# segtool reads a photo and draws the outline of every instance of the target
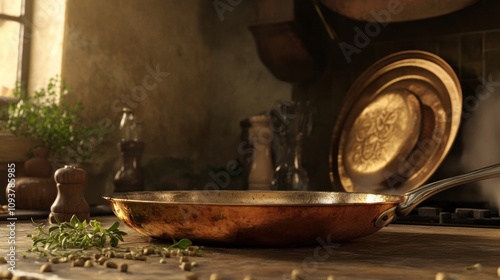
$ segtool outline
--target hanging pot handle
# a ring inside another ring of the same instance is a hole
[[[337,35],[328,23],[325,18],[321,9],[319,5],[318,0],[312,0],[312,2],[316,11],[316,12],[322,23],[329,38],[332,42],[336,40],[334,39],[338,39]]]
[[[420,203],[430,197],[440,192],[456,186],[478,181],[500,176],[500,163],[499,163],[460,175],[448,178],[432,183],[426,184],[404,194],[405,200],[396,207],[396,214],[399,216],[404,216],[408,214]]]

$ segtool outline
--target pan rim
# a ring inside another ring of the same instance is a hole
[[[136,203],[166,205],[222,206],[271,207],[304,207],[360,205],[377,204],[398,204],[406,200],[405,196],[392,194],[386,194],[362,192],[352,192],[300,191],[274,191],[220,190],[215,191],[205,190],[182,190],[180,191],[152,191],[130,192],[104,194],[102,197],[110,202]],[[233,195],[250,196],[249,198],[244,198],[239,201],[212,201],[218,193],[227,196]],[[176,197],[183,199],[183,201],[163,200],[159,199],[161,195]],[[195,201],[189,195],[197,195],[205,195],[206,200],[199,199]],[[308,197],[307,201],[300,201],[304,195]],[[273,196],[269,198],[261,197],[266,195]],[[157,197],[158,199],[151,199],[151,197]],[[210,196],[207,199],[206,195]]]

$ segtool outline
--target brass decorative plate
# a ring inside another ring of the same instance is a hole
[[[377,192],[402,194],[421,185],[428,179],[441,163],[451,147],[459,127],[462,104],[462,94],[459,81],[452,68],[443,60],[437,56],[428,52],[411,50],[395,53],[380,60],[370,67],[354,82],[347,95],[335,125],[330,156],[331,178],[333,184],[341,185],[348,192]]]

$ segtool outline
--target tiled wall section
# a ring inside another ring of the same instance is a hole
[[[426,38],[410,41],[383,43],[379,43],[374,47],[375,51],[375,59],[379,59],[388,54],[402,50],[415,49],[427,51],[438,55],[450,64],[459,78],[461,82],[466,82],[477,81],[478,77],[484,77],[485,74],[493,73],[499,70],[500,66],[500,29],[491,31],[452,35],[448,35],[440,37]]]

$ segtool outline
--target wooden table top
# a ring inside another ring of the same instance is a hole
[[[434,279],[437,272],[460,274],[460,279],[498,279],[497,269],[500,265],[500,229],[391,225],[372,235],[346,243],[297,248],[230,248],[206,247],[202,257],[190,257],[190,261],[196,261],[199,265],[190,271],[197,274],[199,279],[209,279],[211,274],[215,272],[223,279],[243,279],[245,275],[252,275],[253,279],[291,279],[290,274],[293,269],[300,268],[307,279],[327,279],[327,275],[332,275],[337,279]],[[116,263],[127,263],[129,268],[127,273],[122,273],[114,269],[108,269],[98,265],[91,268],[71,267],[68,263],[54,264],[52,273],[38,273],[40,267],[44,262],[33,257],[23,258],[22,254],[32,245],[31,239],[25,236],[35,228],[30,221],[17,221],[15,225],[16,254],[17,258],[15,275],[28,274],[51,279],[185,279],[187,272],[180,270],[178,258],[168,258],[165,264],[159,263],[160,256],[148,256],[146,261],[124,260],[116,259]],[[126,226],[121,224],[120,228],[128,233],[120,247],[139,247],[155,244],[163,244],[140,235]],[[0,256],[6,256],[9,251],[8,239],[10,232],[4,220],[0,232]],[[117,219],[113,216],[95,218],[108,227]],[[477,263],[482,264],[482,271],[468,272],[464,268]],[[10,264],[0,264],[0,270],[6,270]]]

